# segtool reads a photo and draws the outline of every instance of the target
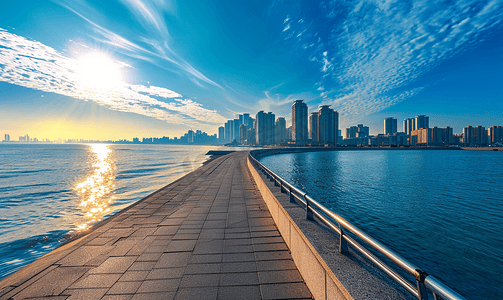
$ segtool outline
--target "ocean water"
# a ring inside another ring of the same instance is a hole
[[[411,150],[399,151],[378,150],[374,151],[340,151],[295,153],[262,157],[261,162],[284,179],[305,191],[320,202],[428,273],[433,275],[469,299],[503,299],[503,151],[487,151]]]
[[[0,143],[0,279],[28,264],[59,246],[77,233],[90,227],[94,224],[201,166],[209,158],[205,154],[209,150],[219,149],[219,147],[204,146],[153,145],[59,144],[30,144]]]

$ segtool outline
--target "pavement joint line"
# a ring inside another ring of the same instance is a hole
[[[106,289],[103,297],[126,295],[139,297],[143,294],[165,293],[171,297],[183,297],[192,291],[194,297],[199,292],[211,289],[215,294],[235,292],[240,290],[247,291],[253,286],[261,297],[271,299],[285,297],[293,283],[303,298],[312,296],[304,282],[299,282],[299,276],[287,247],[280,235],[246,165],[247,152],[235,152],[214,159],[201,167],[153,193],[106,220],[92,231],[67,244],[62,255],[54,261],[38,260],[18,272],[0,281],[0,299],[14,299],[68,296],[75,297],[96,296]],[[88,261],[74,267],[63,266],[60,262],[85,245],[97,251],[95,257],[90,257]],[[277,283],[261,282],[260,272],[270,275],[271,280],[285,280],[272,289],[268,287]],[[21,274],[30,274],[30,269],[36,272],[29,277],[19,278]],[[56,275],[66,280],[50,281]],[[261,245],[263,251],[256,252],[255,245]],[[45,282],[50,282],[54,287],[40,286]],[[293,278],[288,279],[288,274],[295,274]],[[277,276],[273,274],[276,270],[281,271]],[[195,277],[198,281],[186,281]],[[107,279],[100,283],[100,278]],[[265,268],[268,264],[272,270]]]

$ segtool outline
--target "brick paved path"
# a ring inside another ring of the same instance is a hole
[[[290,254],[252,180],[246,165],[246,152],[237,152],[216,159],[172,184],[158,191],[136,205],[114,216],[87,236],[59,248],[25,268],[0,282],[0,299],[44,298],[53,299],[274,299],[312,298],[290,255]]]

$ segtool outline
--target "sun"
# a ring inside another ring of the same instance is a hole
[[[78,62],[76,72],[78,76],[78,83],[88,88],[97,89],[108,89],[116,87],[122,83],[123,77],[122,79],[121,65],[117,63],[107,55],[99,52],[90,52],[92,53],[87,53],[78,58]]]

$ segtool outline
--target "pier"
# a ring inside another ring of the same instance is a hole
[[[237,152],[218,157],[191,173],[161,189],[97,225],[91,232],[62,246],[15,273],[0,281],[0,299],[218,299],[311,299],[312,295],[299,271],[283,238],[279,232],[248,168],[246,158],[247,152]]]

